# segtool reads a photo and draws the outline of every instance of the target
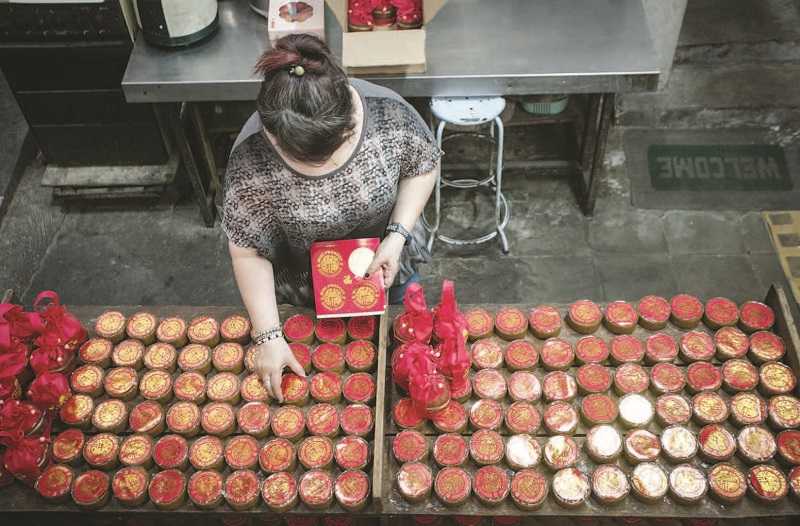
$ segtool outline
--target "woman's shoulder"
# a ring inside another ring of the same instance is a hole
[[[226,178],[237,180],[247,179],[256,174],[264,175],[271,172],[274,167],[274,159],[271,151],[262,132],[262,128],[258,113],[254,113],[244,125],[234,143],[229,156]]]

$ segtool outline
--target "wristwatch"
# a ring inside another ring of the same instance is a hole
[[[412,236],[410,232],[400,223],[391,223],[386,227],[385,231],[388,233],[394,232],[400,234],[405,240],[405,245],[407,245],[411,242]]]

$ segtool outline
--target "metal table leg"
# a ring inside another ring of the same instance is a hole
[[[599,181],[599,172],[602,168],[606,145],[614,107],[614,93],[603,93],[590,95],[589,110],[586,118],[580,155],[579,191],[580,189],[579,203],[584,214],[588,216],[593,215]]]

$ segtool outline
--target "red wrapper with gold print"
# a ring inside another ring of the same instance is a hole
[[[251,469],[255,467],[258,462],[259,452],[259,445],[255,438],[248,435],[238,435],[229,439],[225,447],[224,454],[225,460],[227,464],[232,470],[247,469]]]
[[[163,370],[171,373],[175,371],[177,360],[177,352],[175,347],[168,343],[158,342],[149,346],[145,351],[143,361],[146,368],[153,370]]]
[[[376,388],[375,381],[371,374],[362,372],[349,375],[344,381],[342,388],[342,393],[345,399],[351,403],[369,403],[375,398]]]
[[[206,377],[198,372],[191,371],[182,373],[174,380],[173,391],[175,396],[178,400],[202,404],[206,399]]]
[[[329,438],[321,436],[311,436],[304,439],[297,448],[297,455],[300,462],[306,469],[327,469],[332,463],[334,454],[332,441]]]
[[[163,403],[167,402],[171,399],[173,394],[172,387],[172,378],[169,372],[161,370],[152,370],[144,373],[139,383],[139,390],[143,398]]]
[[[310,251],[312,281],[314,290],[316,313],[319,318],[342,317],[382,314],[386,307],[386,298],[382,275],[379,271],[366,278],[365,273],[380,243],[378,238],[316,242],[312,244]]]
[[[273,434],[277,437],[292,440],[297,440],[302,436],[305,430],[305,417],[302,411],[296,407],[292,406],[282,406],[275,411],[272,418],[271,426]]]
[[[630,464],[637,464],[641,462],[654,462],[660,454],[661,450],[661,445],[659,437],[649,431],[641,429],[637,429],[629,433],[626,437],[624,443],[624,450],[626,458]]]
[[[474,342],[471,346],[470,351],[472,360],[472,364],[475,369],[496,368],[502,367],[503,363],[503,351],[498,341],[491,339],[481,339]]]
[[[545,369],[552,370],[567,370],[573,364],[575,356],[574,350],[569,342],[560,338],[550,338],[544,342],[541,351],[541,361]]]
[[[470,409],[470,423],[474,429],[491,429],[495,430],[499,429],[503,419],[503,408],[500,403],[495,400],[486,399],[482,399],[474,402]]]
[[[362,438],[354,436],[345,436],[337,442],[334,448],[334,457],[337,464],[342,470],[359,469],[365,469],[370,459],[370,451],[369,444]]]
[[[480,398],[485,398],[499,400],[505,397],[507,391],[507,387],[505,377],[498,371],[494,369],[484,369],[477,372],[472,378],[472,384],[474,393]]]
[[[216,402],[205,405],[202,409],[201,414],[201,425],[204,431],[209,434],[224,437],[232,433],[236,424],[234,411],[231,405],[223,402]]]
[[[130,367],[137,370],[141,368],[145,351],[145,346],[140,340],[134,339],[127,339],[117,344],[112,351],[112,361],[115,366],[120,367]]]
[[[228,476],[225,481],[223,494],[227,502],[234,510],[239,511],[245,510],[251,508],[257,503],[260,496],[260,483],[256,474],[250,470],[243,469],[235,471]]]
[[[462,466],[465,462],[469,454],[469,449],[466,440],[461,435],[453,433],[449,433],[438,436],[434,444],[433,451],[434,458],[439,465],[443,467],[454,466]]]
[[[570,403],[563,401],[556,401],[548,405],[544,411],[543,415],[543,419],[546,429],[554,434],[573,434],[577,428],[578,422],[578,415],[574,408]]]
[[[539,359],[539,354],[532,342],[520,339],[510,342],[506,347],[504,353],[504,360],[508,369],[514,371],[527,370],[531,370],[535,368]]]
[[[591,478],[592,492],[595,497],[601,504],[610,505],[620,502],[626,498],[630,491],[630,486],[625,472],[615,465],[601,465],[592,474]]]
[[[793,396],[785,395],[778,395],[771,398],[768,404],[769,423],[775,429],[779,430],[792,429],[800,427],[800,400]]]
[[[311,358],[314,368],[321,372],[329,371],[339,373],[344,372],[345,360],[344,351],[340,345],[333,343],[322,343],[314,349]]]
[[[631,334],[636,327],[638,320],[638,313],[629,303],[622,301],[613,301],[606,305],[604,319],[607,328],[612,332],[616,334]]]
[[[393,421],[401,428],[406,429],[414,429],[419,427],[424,423],[425,419],[424,414],[417,409],[410,398],[403,398],[398,401],[392,410]],[[436,416],[447,410],[454,403],[452,402],[444,409],[436,413],[432,419],[435,424]],[[466,425],[466,414],[464,411],[464,425]],[[456,402],[456,404],[460,407],[463,413],[463,407]]]
[[[155,443],[153,451],[153,458],[156,464],[162,469],[175,469],[184,470],[188,464],[189,446],[185,438],[178,435],[164,435]]]
[[[373,414],[371,408],[363,404],[350,404],[341,411],[340,420],[340,424],[343,432],[348,435],[352,435],[362,437],[369,435],[372,431],[374,422]]]
[[[793,465],[800,465],[800,430],[784,430],[777,435],[776,439],[777,451],[779,456],[786,464]]]
[[[616,402],[606,394],[597,393],[586,396],[581,400],[581,414],[584,420],[591,425],[604,424],[608,424],[614,422],[618,415],[618,410]]]
[[[632,363],[641,363],[645,355],[645,348],[639,339],[630,335],[620,335],[614,337],[611,342],[610,351],[610,355],[613,362],[617,364]]]
[[[433,483],[433,476],[429,467],[423,463],[415,462],[410,462],[402,465],[398,471],[397,476],[397,483],[398,489],[406,501],[413,502],[419,502],[426,499],[430,494]]]
[[[334,492],[337,500],[342,507],[351,512],[357,511],[363,508],[367,503],[369,499],[369,492],[370,484],[368,476],[363,472],[359,470],[350,470],[342,473],[337,477],[334,487]]]
[[[560,312],[555,307],[547,305],[541,305],[531,309],[528,316],[530,331],[539,339],[546,339],[558,336],[560,333],[562,324]]]
[[[312,376],[310,383],[310,393],[312,398],[316,401],[330,403],[340,401],[342,390],[342,382],[341,375],[330,371],[318,373]]]
[[[759,331],[751,335],[749,339],[750,358],[754,363],[759,364],[770,361],[776,361],[781,359],[785,353],[785,346],[782,338],[768,331]]]
[[[739,319],[739,309],[735,302],[727,298],[719,297],[715,297],[708,300],[705,305],[703,320],[708,327],[715,330],[723,327],[736,325]]]
[[[187,488],[187,492],[189,497],[195,506],[202,509],[212,509],[218,506],[222,502],[223,496],[223,480],[222,475],[215,471],[206,470],[194,473],[189,480]]]
[[[74,480],[71,491],[73,501],[79,506],[85,509],[98,509],[104,506],[108,502],[110,495],[110,479],[109,475],[101,471],[95,470],[89,470],[78,475]]]
[[[639,324],[646,329],[651,330],[658,330],[663,329],[666,325],[671,313],[670,303],[663,297],[653,295],[649,295],[642,298],[638,303]]]
[[[800,466],[793,468],[788,475],[788,479],[790,490],[795,499],[800,499]]]
[[[294,471],[296,463],[296,450],[294,444],[283,438],[274,438],[265,443],[259,454],[259,464],[262,470],[267,473],[272,473],[284,471],[289,472]]]
[[[758,371],[752,363],[743,359],[732,359],[725,362],[722,366],[721,371],[723,384],[726,390],[733,392],[748,391],[755,389],[759,380]]]
[[[367,340],[354,340],[346,346],[344,351],[345,361],[349,370],[353,372],[365,372],[370,371],[374,368],[377,356],[377,352],[373,343]]]
[[[556,470],[563,469],[574,465],[577,461],[580,455],[579,447],[571,437],[562,435],[556,435],[548,438],[543,450],[543,458],[545,462],[551,469]]]
[[[283,326],[283,332],[287,340],[292,343],[299,343],[309,345],[314,341],[315,329],[315,322],[310,316],[303,314],[295,314],[285,320]]]
[[[56,464],[45,469],[35,482],[35,489],[42,497],[51,502],[59,502],[63,501],[69,497],[73,480],[75,476],[73,470],[67,466]]]
[[[127,320],[123,313],[116,311],[106,311],[97,318],[95,325],[95,333],[98,337],[106,339],[116,343],[124,339]]]
[[[202,315],[191,320],[187,329],[187,334],[188,340],[192,343],[212,347],[216,346],[220,340],[219,324],[212,316]]]
[[[94,410],[94,403],[92,398],[86,395],[74,394],[59,410],[59,418],[65,425],[80,427],[87,427],[91,421]]]
[[[144,468],[136,466],[126,467],[116,472],[112,480],[112,491],[115,498],[124,506],[132,507],[141,505],[147,498],[150,476]]]
[[[714,334],[714,341],[716,348],[716,356],[723,361],[731,359],[743,358],[746,354],[750,346],[748,336],[739,329],[735,327],[723,327]]]
[[[784,364],[779,362],[768,362],[761,365],[759,372],[759,388],[764,395],[773,396],[783,394],[788,394],[794,391],[797,384],[797,379],[791,368]]]
[[[224,402],[236,405],[240,398],[240,384],[238,376],[230,372],[222,372],[213,376],[207,380],[206,394],[209,400],[217,402]]]
[[[98,397],[103,393],[104,387],[103,383],[104,375],[103,369],[98,366],[90,364],[86,364],[75,369],[70,376],[70,386],[73,393],[84,394],[93,397]]]
[[[88,437],[83,453],[85,461],[92,467],[100,469],[110,469],[117,465],[120,445],[120,439],[115,435],[108,433],[102,433]]]
[[[123,400],[130,400],[136,396],[139,379],[135,370],[127,367],[118,367],[108,371],[104,378],[104,388],[107,394],[111,397]]]
[[[307,411],[306,418],[306,424],[309,431],[312,435],[316,435],[328,437],[332,437],[338,434],[340,425],[338,412],[335,406],[327,403],[319,403],[314,405]]]
[[[696,393],[703,391],[716,391],[721,387],[723,378],[719,369],[715,366],[708,362],[693,362],[687,367],[686,374],[687,386],[690,392]]]
[[[475,340],[491,336],[494,330],[494,320],[492,316],[487,310],[480,308],[474,308],[464,313],[464,317],[466,321],[468,335],[470,340]]]
[[[753,301],[747,301],[740,307],[740,318],[739,320],[741,328],[746,332],[751,333],[757,331],[765,331],[770,329],[773,325],[775,321],[775,315],[773,309],[761,302]]]
[[[513,433],[522,433],[533,434],[539,429],[541,422],[541,416],[538,410],[533,404],[523,401],[518,401],[513,403],[507,408],[504,420],[507,428]]]
[[[740,501],[744,497],[747,490],[747,486],[745,476],[739,469],[732,465],[727,463],[719,463],[710,468],[707,474],[710,495],[719,501],[728,504],[733,504]]]
[[[126,327],[126,332],[129,337],[139,340],[146,345],[152,344],[155,340],[158,323],[157,319],[153,314],[146,312],[137,312],[128,319]]]
[[[184,436],[189,437],[196,435],[199,431],[201,423],[201,416],[199,407],[195,404],[191,402],[180,401],[172,405],[167,412],[166,417],[166,423],[171,432],[180,434]]]
[[[270,413],[269,406],[262,402],[254,401],[244,405],[238,410],[237,419],[240,429],[244,432],[257,438],[262,438],[268,434],[270,429]]]
[[[583,334],[590,334],[597,330],[603,318],[602,312],[595,302],[588,300],[579,300],[570,305],[567,317],[567,320],[572,328],[576,331]]]
[[[710,361],[713,357],[715,353],[715,345],[713,340],[709,334],[704,332],[695,330],[685,333],[682,337],[680,343],[680,351],[682,356],[687,362],[704,361]]]
[[[298,486],[298,490],[300,499],[308,508],[316,510],[328,508],[333,500],[333,490],[334,483],[329,473],[321,470],[314,469],[304,473],[300,479]]]
[[[98,431],[117,433],[124,430],[128,419],[128,411],[126,405],[122,401],[114,399],[108,399],[97,405],[92,416],[92,423]]]
[[[293,373],[283,374],[281,382],[281,389],[285,403],[301,406],[308,402],[309,394],[309,383],[307,378],[301,377]]]
[[[515,401],[523,401],[534,402],[540,400],[542,393],[542,387],[538,378],[531,371],[515,371],[508,379],[507,383],[508,393],[511,399]]]
[[[704,310],[703,304],[694,296],[687,294],[679,294],[672,297],[670,302],[671,314],[671,319],[674,324],[684,329],[692,329],[698,325],[703,316]]]
[[[694,396],[692,400],[692,406],[693,416],[699,423],[704,425],[717,423],[721,423],[726,420],[729,414],[728,404],[717,392],[711,391],[704,391]]]
[[[57,463],[70,464],[74,464],[81,458],[83,449],[86,439],[84,433],[77,429],[68,429],[58,434],[53,440],[51,450],[53,461]]]
[[[223,342],[215,347],[212,354],[212,363],[215,369],[219,372],[230,372],[238,375],[243,369],[244,365],[244,349],[239,343],[233,342]]]
[[[441,410],[436,412],[431,415],[431,422],[437,430],[443,433],[460,433],[466,428],[468,420],[468,416],[466,411],[461,403],[452,400]],[[412,405],[409,410],[410,414],[407,418],[412,421],[404,423],[415,423],[418,414]],[[397,416],[399,403],[395,408],[395,419],[398,423]],[[418,427],[416,426],[403,426],[399,423],[402,427]],[[420,424],[425,420],[420,419]]]
[[[673,337],[665,333],[657,333],[648,337],[645,343],[645,360],[649,363],[653,364],[660,363],[670,363],[678,356],[678,348],[677,343]]]
[[[511,341],[524,337],[528,329],[528,318],[523,311],[515,307],[503,307],[497,313],[495,319],[495,328],[498,335],[507,340]]]
[[[507,496],[510,490],[510,480],[508,475],[503,468],[496,466],[484,466],[475,472],[473,483],[473,490],[479,501],[486,505],[491,506],[497,505],[503,501]]]
[[[437,473],[434,484],[435,491],[440,501],[446,506],[457,506],[463,504],[471,494],[472,487],[472,482],[470,476],[464,469],[457,467],[447,467],[442,469]]]
[[[526,469],[517,472],[514,476],[511,483],[511,497],[515,504],[522,510],[531,511],[538,509],[544,502],[549,492],[549,488],[548,479],[537,470],[533,469]]]
[[[215,436],[204,435],[194,441],[191,446],[189,452],[189,460],[193,467],[198,470],[213,470],[217,471],[222,468],[224,460],[224,449],[221,439]]]
[[[265,480],[262,489],[262,496],[264,501],[273,512],[280,513],[287,511],[292,508],[297,504],[298,496],[297,484],[294,478],[290,473],[282,472],[272,474]]]
[[[577,396],[578,388],[575,378],[571,375],[563,371],[553,371],[545,375],[542,379],[542,389],[544,396],[547,401],[557,401],[572,400]]]
[[[204,375],[208,373],[211,367],[212,355],[211,349],[208,346],[200,344],[191,344],[184,347],[180,352],[178,359],[178,366],[184,371],[194,371]]]
[[[584,393],[599,393],[607,391],[611,387],[612,381],[611,371],[602,365],[589,363],[579,367],[576,373],[576,379],[578,387]]]
[[[711,424],[702,428],[698,434],[698,440],[701,454],[706,458],[714,462],[719,462],[726,461],[733,457],[736,450],[736,441],[732,434],[724,427],[718,424]]]
[[[661,395],[656,401],[655,409],[658,420],[661,425],[666,426],[677,424],[685,424],[692,418],[692,403],[679,393]]]
[[[245,377],[241,382],[240,395],[243,400],[249,402],[269,402],[269,394],[263,384],[261,379],[256,372]]]
[[[765,503],[773,503],[782,500],[788,493],[788,482],[785,476],[779,469],[774,466],[766,464],[763,464],[752,467],[748,472],[747,477],[748,488],[752,496]]]
[[[220,335],[223,341],[236,343],[242,345],[247,344],[250,340],[251,325],[249,319],[241,314],[234,314],[224,319],[220,325]]]
[[[732,397],[730,403],[730,413],[731,421],[737,426],[744,426],[748,425],[761,424],[765,422],[768,414],[767,403],[759,396],[755,393],[751,392],[741,392]]]
[[[589,335],[580,338],[576,343],[575,354],[578,362],[583,364],[594,363],[602,363],[609,357],[610,350],[604,340],[594,335]]]
[[[374,316],[359,316],[355,317],[351,317],[347,322],[347,331],[348,337],[352,340],[366,340],[370,341],[374,338],[377,325],[378,318]]]
[[[134,434],[126,437],[121,444],[119,454],[120,463],[125,466],[140,466],[149,467],[152,462],[152,456],[154,445],[153,440],[149,435],[139,434]]]
[[[469,445],[470,455],[475,462],[480,465],[486,465],[499,463],[503,458],[505,451],[505,446],[502,437],[495,431],[486,429],[482,429],[477,431],[471,436]]]
[[[679,367],[671,363],[663,362],[653,366],[650,372],[650,383],[654,391],[659,394],[672,393],[678,393],[682,391],[686,383],[684,371]]]
[[[177,469],[169,469],[156,473],[151,479],[148,490],[150,499],[157,508],[164,510],[172,510],[178,508],[184,502],[186,493],[186,480],[183,474]]]
[[[159,342],[167,343],[177,348],[185,346],[188,341],[187,333],[188,325],[183,319],[175,317],[171,317],[161,320],[156,331],[156,336]]]

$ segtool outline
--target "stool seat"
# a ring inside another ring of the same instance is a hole
[[[506,103],[502,97],[435,97],[431,99],[430,108],[435,117],[450,124],[465,126],[481,124],[491,121],[500,116],[505,107]]]

